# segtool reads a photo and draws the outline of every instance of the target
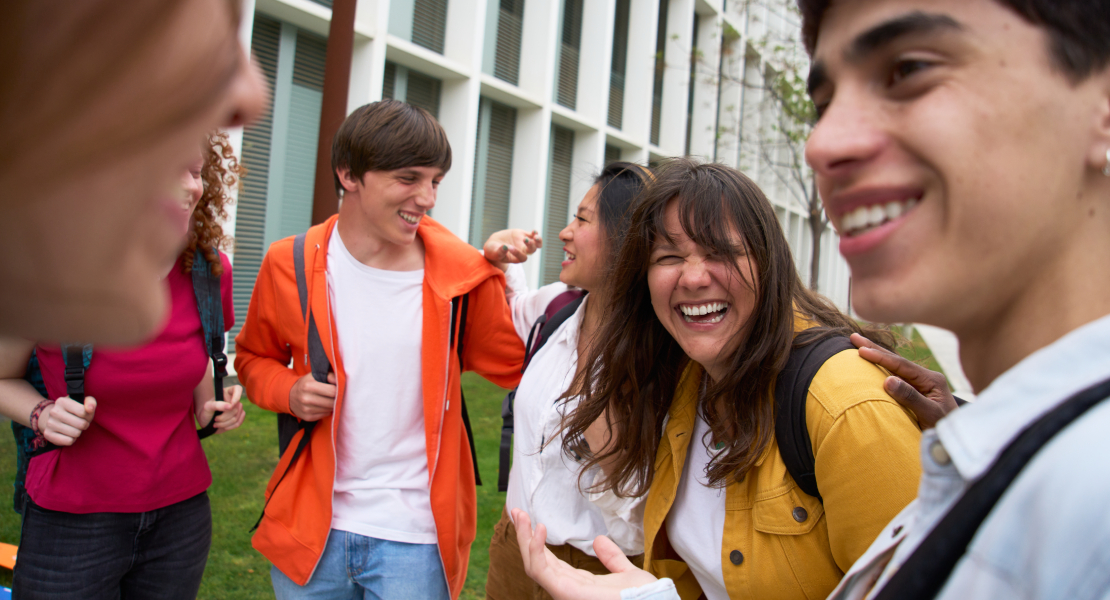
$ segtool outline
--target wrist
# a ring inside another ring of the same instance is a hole
[[[48,399],[44,399],[37,404],[31,412],[29,422],[30,428],[36,437],[43,435],[39,425],[40,418],[42,413],[53,405],[55,401]]]

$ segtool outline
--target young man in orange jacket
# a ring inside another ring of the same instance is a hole
[[[519,378],[525,350],[514,330],[504,294],[504,276],[475,250],[425,214],[435,205],[438,184],[451,165],[451,149],[444,130],[427,112],[404,103],[388,100],[363,106],[352,113],[336,133],[331,160],[342,202],[338,215],[306,232],[304,247],[307,317],[301,308],[292,237],[274,243],[263,260],[243,329],[237,337],[236,367],[252,400],[261,407],[316,423],[305,450],[293,460],[300,433],[290,443],[267,488],[268,503],[252,545],[273,562],[272,578],[277,599],[362,597],[364,589],[382,598],[458,598],[465,578],[470,544],[475,535],[475,475],[462,413],[458,343],[463,343],[462,369],[476,371],[500,386],[513,387]],[[308,358],[308,315],[314,320],[331,369],[326,383],[314,380]],[[467,321],[461,340],[449,330],[459,317]],[[452,315],[452,299],[465,297],[467,308]]]

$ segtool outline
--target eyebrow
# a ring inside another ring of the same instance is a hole
[[[883,22],[858,35],[845,50],[845,60],[850,63],[857,63],[861,62],[876,52],[902,38],[912,35],[918,35],[940,31],[961,31],[965,28],[957,21],[948,15],[915,11]],[[807,92],[811,95],[829,80],[827,66],[821,61],[816,61],[811,67],[807,80]]]

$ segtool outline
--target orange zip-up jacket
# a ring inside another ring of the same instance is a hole
[[[442,560],[452,598],[458,598],[465,580],[470,548],[476,533],[475,479],[470,451],[461,415],[459,360],[449,340],[451,298],[469,293],[463,360],[465,370],[473,370],[502,387],[513,388],[519,381],[525,349],[515,331],[504,294],[505,277],[474,249],[429,217],[422,218],[418,231],[425,247],[421,364],[426,443],[430,482],[430,497]],[[336,336],[341,324],[335,323],[330,306],[326,273],[327,246],[338,217],[334,216],[307,232],[305,269],[309,303],[326,353],[337,375],[338,395],[333,414],[318,423],[306,448],[278,486],[277,481],[284,473],[302,434],[298,432],[280,460],[266,490],[269,503],[251,544],[292,580],[303,586],[309,580],[324,550],[332,518],[332,496],[336,470],[335,457],[336,418],[342,411],[346,380]],[[252,402],[270,411],[290,413],[289,392],[297,380],[310,372],[307,356],[307,327],[301,311],[294,269],[293,237],[272,243],[261,266],[244,325],[237,337],[235,366]]]

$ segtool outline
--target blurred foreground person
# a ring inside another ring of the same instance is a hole
[[[0,252],[6,257],[0,270],[0,333],[45,341],[135,344],[151,337],[165,318],[169,300],[163,271],[184,246],[188,220],[176,207],[178,176],[188,166],[208,130],[243,125],[260,114],[266,97],[263,81],[239,43],[238,30],[241,12],[240,0],[95,0],[76,2],[53,0],[5,0],[0,7]]]
[[[32,346],[8,340],[0,348],[0,411],[36,434],[26,477],[22,533],[13,582],[13,596],[24,600],[101,599],[193,599],[199,588],[211,540],[211,514],[206,490],[213,481],[197,427],[213,434],[237,428],[244,419],[240,387],[221,388],[217,399],[206,333],[214,321],[224,327],[213,335],[221,335],[234,323],[231,264],[217,249],[225,242],[220,222],[236,176],[235,161],[225,136],[219,133],[179,180],[175,209],[190,223],[187,249],[162,270],[171,298],[169,320],[151,343],[132,349],[39,344],[30,363],[37,366],[47,395],[45,400],[25,377]]]

